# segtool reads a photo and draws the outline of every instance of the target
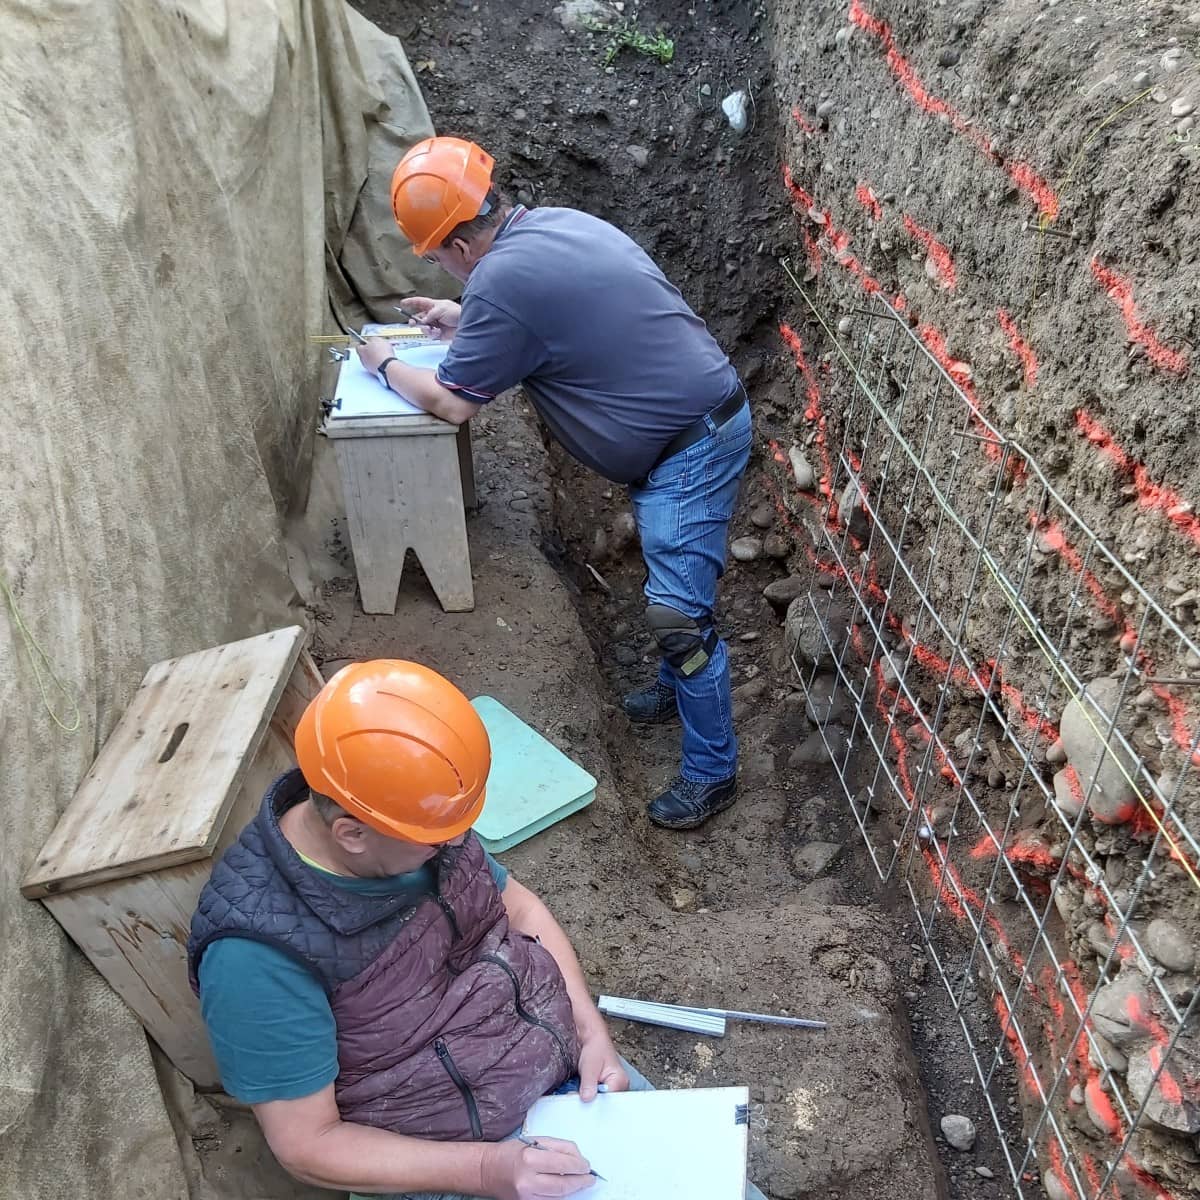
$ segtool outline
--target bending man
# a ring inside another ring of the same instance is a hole
[[[392,184],[394,217],[417,252],[464,284],[461,303],[415,298],[404,303],[408,311],[451,346],[436,373],[397,362],[387,341],[375,339],[359,349],[362,364],[411,401],[451,423],[467,421],[495,396],[520,382],[557,441],[582,463],[629,490],[646,566],[647,621],[663,657],[656,681],[624,699],[624,710],[635,723],[682,719],[682,759],[678,778],[648,806],[651,820],[670,829],[692,829],[735,802],[738,743],[733,729],[727,649],[713,626],[717,583],[724,570],[728,525],[750,450],[750,416],[746,393],[726,355],[658,267],[630,238],[602,220],[572,209],[509,207],[494,187],[492,157],[473,143],[439,136],[415,146],[398,165]]]

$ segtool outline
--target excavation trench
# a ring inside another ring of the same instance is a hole
[[[674,1086],[745,1082],[756,1104],[751,1174],[772,1197],[913,1197],[1005,1194],[998,1161],[995,1181],[940,1166],[930,1121],[955,1105],[967,1072],[928,1009],[928,1072],[919,1070],[910,1039],[909,1010],[926,1004],[923,959],[905,905],[882,892],[828,768],[796,754],[812,733],[775,610],[762,594],[804,551],[763,508],[768,443],[794,407],[794,369],[780,351],[776,321],[784,298],[778,260],[794,238],[793,219],[777,182],[779,116],[772,94],[765,14],[734,3],[707,4],[694,21],[684,5],[660,5],[642,16],[670,27],[683,73],[625,54],[609,73],[580,35],[567,33],[541,4],[363,4],[365,13],[402,38],[414,62],[432,62],[421,81],[436,127],[486,142],[500,165],[500,180],[515,200],[582,207],[627,230],[657,259],[730,353],[750,389],[758,428],[732,534],[775,538],[775,554],[733,564],[723,583],[719,620],[731,646],[740,757],[740,799],[734,808],[696,833],[670,834],[649,826],[643,808],[677,768],[678,729],[633,730],[619,710],[619,697],[656,670],[643,619],[641,560],[629,530],[628,496],[546,446],[520,394],[490,408],[473,426],[482,509],[471,528],[477,607],[472,615],[430,621],[418,574],[406,578],[395,622],[351,611],[352,593],[335,598],[321,640],[330,662],[394,647],[402,629],[404,649],[502,699],[601,779],[593,807],[505,857],[514,872],[541,891],[574,937],[595,990],[638,997],[819,1016],[831,1027],[818,1035],[735,1024],[721,1041],[623,1023],[616,1030],[622,1050],[653,1079]],[[738,138],[721,115],[720,98],[739,86],[754,96],[752,129]],[[994,1158],[993,1135],[981,1123],[973,1165]],[[941,1094],[928,1101],[923,1081],[939,1082]],[[500,54],[505,71],[487,69]]]

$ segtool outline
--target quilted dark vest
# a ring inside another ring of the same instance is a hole
[[[518,1127],[531,1104],[575,1072],[579,1048],[565,983],[550,953],[536,941],[511,929],[478,839],[471,833],[461,846],[443,850],[436,860],[436,891],[412,905],[411,898],[365,895],[344,889],[304,864],[279,830],[279,816],[308,794],[299,770],[279,778],[266,795],[258,814],[216,864],[192,921],[188,947],[190,982],[198,993],[198,966],[205,949],[220,937],[242,936],[272,944],[302,962],[321,983],[329,997],[337,1028],[339,1071],[334,1087],[342,1119],[420,1137],[445,1140],[500,1139]]]

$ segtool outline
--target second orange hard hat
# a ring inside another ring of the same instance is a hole
[[[475,143],[452,137],[434,137],[420,142],[407,152],[396,168],[391,183],[392,206],[396,222],[418,255],[424,255],[432,248],[439,245],[456,226],[479,216],[492,183],[494,159]]]
[[[310,788],[336,802],[343,810],[386,835],[429,846],[452,840],[468,830],[482,811],[491,759],[489,738],[482,721],[464,694],[445,678],[420,664],[399,660],[377,660],[348,665],[331,678],[308,706],[296,728],[295,743],[298,764]]]

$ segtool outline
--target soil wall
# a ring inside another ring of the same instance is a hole
[[[1000,735],[969,685],[937,704],[941,735],[950,747],[921,823],[931,863],[954,835],[978,835],[978,826],[952,828],[957,786],[969,771],[991,824],[1011,833],[1002,848],[1047,921],[1060,963],[1021,1026],[1029,1045],[1016,1050],[1028,1131],[1044,1106],[1033,1078],[1060,1081],[1050,1102],[1064,1141],[1037,1125],[1045,1188],[1051,1197],[1093,1195],[1139,1113],[1129,1157],[1115,1177],[1122,1196],[1195,1196],[1199,1118],[1194,1025],[1184,1017],[1194,996],[1199,884],[1189,831],[1198,828],[1193,769],[1198,706],[1186,680],[1194,670],[1200,525],[1191,511],[1200,483],[1194,413],[1197,235],[1194,198],[1200,151],[1194,130],[1200,9],[1167,3],[1005,0],[932,3],[907,0],[781,0],[772,10],[776,100],[783,142],[776,187],[794,208],[793,261],[828,326],[823,329],[785,281],[780,311],[794,391],[760,416],[764,439],[774,430],[781,451],[765,464],[787,511],[818,538],[807,489],[820,505],[826,455],[859,436],[845,431],[854,387],[834,343],[857,353],[867,343],[857,311],[885,297],[964,392],[969,421],[1015,439],[1027,453],[978,443],[955,478],[956,505],[970,528],[982,528],[995,500],[996,559],[1024,563],[1033,610],[1060,618],[1070,669],[1134,748],[1126,772],[1146,779],[1145,795],[1106,805],[1101,788],[1082,798],[1078,786],[1097,744],[1077,729],[1083,706],[1055,683],[1035,646],[1014,641],[1004,662],[1001,710],[1029,725],[1019,747],[1003,747],[989,762],[972,758],[972,730]],[[984,596],[969,614],[960,601],[976,587],[976,560],[943,555],[929,590],[963,626],[967,647],[984,662],[1005,610],[1004,596]],[[947,639],[915,645],[916,593],[878,589],[896,624],[882,641],[910,660],[924,653],[958,683]],[[1036,944],[1027,914],[988,896],[982,937],[999,957]],[[1107,1055],[1077,1037],[1074,1004],[1085,1010],[1094,995],[1096,1012],[1114,1012]],[[1047,961],[1031,958],[1007,959],[1012,989],[1032,990]],[[905,524],[906,552],[931,545],[934,523],[918,512]],[[963,866],[964,888],[984,890],[994,879],[991,861]],[[836,486],[825,525],[852,525],[855,497],[838,513]],[[899,516],[904,497],[894,491],[873,515],[882,523]],[[862,465],[861,479],[881,491],[887,460]],[[1182,1024],[1169,1066],[1152,1086],[1148,1078]],[[1042,779],[1053,801],[1017,783],[1016,771]],[[1120,562],[1171,619],[1166,620],[1114,565]],[[906,391],[881,358],[878,385]],[[929,457],[935,477],[962,438]],[[858,537],[870,540],[869,504],[862,503]],[[869,599],[879,560],[857,579]],[[1113,563],[1086,540],[1084,526],[1113,552]],[[813,556],[799,543],[792,567]]]

